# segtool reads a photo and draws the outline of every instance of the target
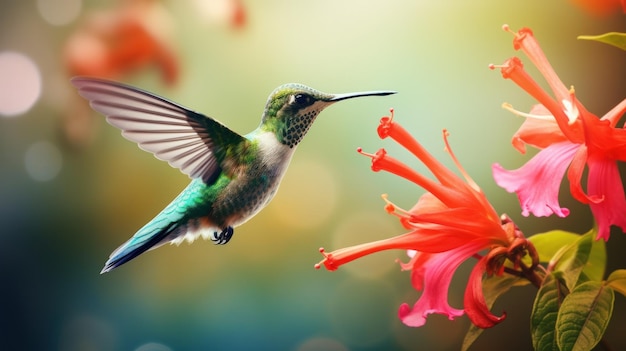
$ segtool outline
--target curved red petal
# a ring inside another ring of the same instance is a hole
[[[489,258],[485,255],[474,267],[471,272],[464,296],[464,308],[467,315],[473,324],[480,328],[489,328],[494,326],[506,318],[506,313],[499,317],[492,314],[487,306],[482,288],[482,277],[486,270],[486,265]]]
[[[611,124],[611,120],[607,119],[600,119],[596,116],[590,113],[581,114],[585,133],[585,142],[590,153],[600,153],[609,158],[617,160],[626,161],[626,129],[620,128],[614,128]]]
[[[591,209],[598,226],[598,232],[597,239],[604,239],[605,241],[609,239],[611,225],[616,225],[626,232],[626,200],[620,174],[616,162],[612,160],[604,158],[602,159],[590,158],[588,162],[589,169],[587,186],[589,196],[597,198],[602,198],[602,201],[590,203]]]
[[[418,253],[418,255],[425,255],[425,260],[415,260],[416,264],[413,269],[417,274],[412,275],[412,279],[417,280],[412,282],[414,287],[422,287],[422,294],[412,309],[406,304],[401,305],[398,312],[399,317],[403,323],[409,326],[416,327],[424,325],[429,314],[436,313],[446,315],[451,320],[459,316],[463,315],[463,310],[451,307],[448,303],[448,290],[453,276],[457,268],[466,260],[482,248],[479,244],[473,243],[469,243],[453,250],[436,254],[422,254]]]
[[[582,188],[581,181],[582,177],[587,161],[587,148],[585,145],[581,145],[574,156],[570,165],[567,175],[570,185],[570,192],[575,199],[585,204],[593,202],[601,201],[601,199],[590,196],[588,196]]]

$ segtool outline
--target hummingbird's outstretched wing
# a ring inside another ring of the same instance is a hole
[[[174,167],[193,178],[201,178],[208,183],[213,181],[215,177],[224,166],[225,145],[239,145],[249,143],[248,139],[233,131],[214,119],[192,111],[175,103],[142,90],[120,83],[99,79],[83,77],[76,77],[71,80],[81,96],[88,99],[93,109],[105,115],[110,124],[122,130],[122,135],[127,139],[135,142],[144,150],[151,152],[159,159],[164,160]]]

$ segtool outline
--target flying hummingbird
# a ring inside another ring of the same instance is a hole
[[[226,244],[233,235],[233,228],[246,222],[267,205],[275,194],[297,146],[321,111],[335,102],[362,96],[381,96],[394,94],[394,91],[375,91],[340,94],[327,94],[300,84],[285,84],[275,89],[267,100],[260,125],[247,135],[240,135],[214,119],[142,90],[121,83],[85,77],[76,77],[71,80],[81,96],[89,100],[91,107],[105,116],[108,123],[122,130],[122,135],[189,176],[192,180],[188,186],[164,209],[111,254],[101,273],[108,272],[147,251],[168,243],[178,244],[186,240],[190,242],[201,236],[218,244]]]

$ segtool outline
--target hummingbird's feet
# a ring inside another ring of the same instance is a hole
[[[223,245],[229,242],[232,237],[234,232],[233,227],[229,226],[225,228],[219,233],[219,235],[217,231],[213,233],[213,237],[210,239],[217,245]]]

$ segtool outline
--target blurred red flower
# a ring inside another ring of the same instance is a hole
[[[603,16],[609,15],[617,12],[621,12],[626,13],[626,0],[571,0],[573,3],[592,15]]]
[[[81,25],[68,39],[65,46],[64,57],[67,70],[70,76],[81,75],[117,79],[153,64],[160,71],[164,81],[168,84],[173,84],[178,80],[180,63],[174,48],[172,22],[168,12],[157,1],[149,0],[133,0],[123,1],[121,5],[112,9],[95,12],[86,17]]]
[[[63,55],[66,71],[69,76],[88,76],[120,80],[148,68],[157,68],[166,85],[173,85],[178,81],[180,73],[180,60],[174,48],[173,31],[173,23],[169,13],[159,2],[152,0],[126,0],[111,9],[92,12],[84,18],[81,24],[68,38],[65,44]],[[66,141],[73,147],[80,147],[90,142],[93,138],[96,126],[91,115],[91,110],[84,100],[76,98],[67,104],[62,127]]]

